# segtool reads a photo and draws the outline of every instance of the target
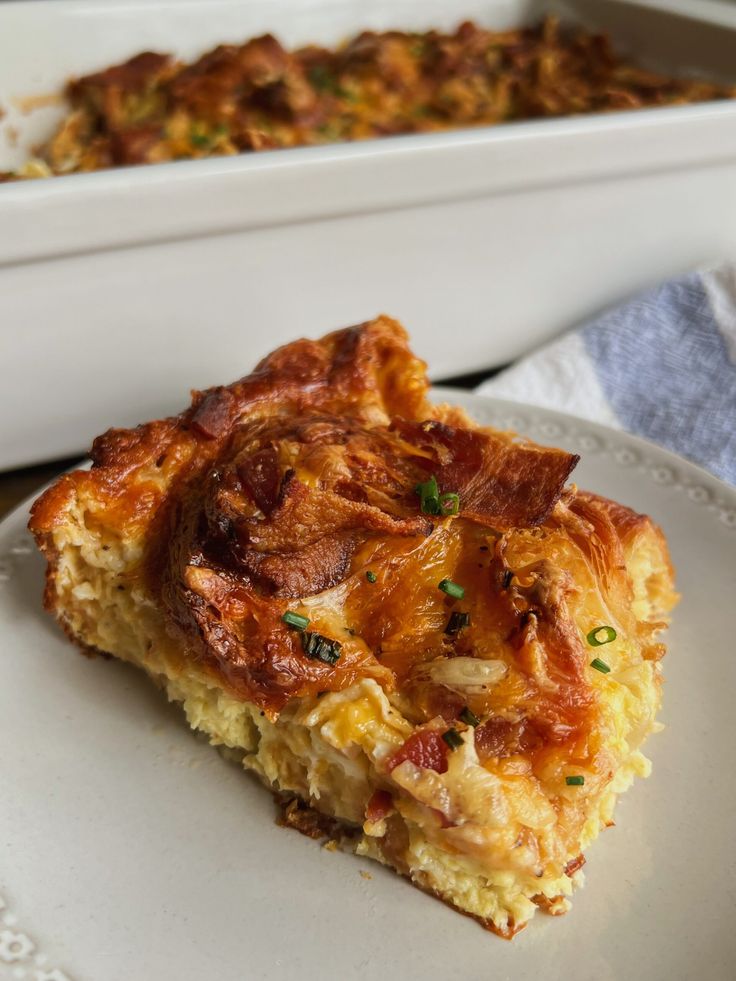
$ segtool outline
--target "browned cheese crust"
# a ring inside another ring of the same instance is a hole
[[[578,457],[474,425],[464,413],[429,404],[424,365],[409,352],[403,327],[385,316],[370,323],[331,334],[321,341],[297,340],[264,359],[252,374],[231,385],[195,394],[190,408],[176,417],[102,435],[92,444],[92,468],[63,476],[34,504],[30,527],[50,561],[45,603],[54,612],[54,554],[49,535],[77,497],[93,500],[101,521],[122,540],[144,543],[137,572],[159,601],[186,655],[207,666],[222,687],[275,715],[290,698],[345,688],[364,675],[389,688],[411,683],[412,668],[427,657],[426,636],[381,653],[382,640],[411,615],[411,579],[417,578],[422,560],[441,566],[443,555],[417,549],[435,530],[431,516],[420,513],[416,485],[435,474],[442,491],[459,493],[458,533],[444,542],[460,578],[482,607],[472,617],[519,647],[538,632],[550,634],[550,665],[561,682],[555,701],[544,708],[546,727],[577,725],[592,698],[583,675],[587,654],[559,614],[565,587],[544,567],[528,574],[528,586],[509,578],[508,543],[547,521],[597,554],[613,580],[622,566],[620,540],[650,521],[620,505],[583,493],[568,494],[562,516],[551,516]],[[354,636],[343,637],[340,661],[334,666],[306,656],[299,635],[280,620],[294,598],[307,597],[349,581],[343,612]],[[354,565],[375,565],[380,577],[374,585],[354,576]],[[448,616],[456,604],[443,596],[439,612]],[[596,538],[584,543],[592,526]],[[397,576],[407,588],[396,590]]]
[[[496,32],[466,21],[453,32],[364,31],[333,49],[313,45],[289,52],[270,34],[237,45],[221,45],[187,65],[166,54],[145,51],[126,62],[69,82],[66,94],[73,108],[38,162],[16,176],[71,173],[134,164],[151,163],[494,124],[518,120],[687,103],[734,97],[734,88],[692,78],[674,78],[642,69],[615,55],[605,35],[561,28],[552,16],[536,26]]]
[[[658,637],[675,598],[672,569],[662,533],[647,516],[566,484],[578,457],[476,424],[461,410],[428,402],[424,364],[410,353],[404,328],[386,316],[367,324],[284,346],[263,360],[253,373],[231,385],[194,393],[191,406],[176,417],[103,434],[92,446],[92,468],[63,476],[33,505],[30,527],[48,561],[46,603],[75,642],[142,665],[214,740],[246,752],[245,762],[276,790],[295,794],[339,825],[364,829],[357,846],[505,936],[524,926],[536,906],[561,913],[586,846],[610,820],[616,795],[647,768],[638,748],[655,724],[664,647]],[[613,622],[619,637],[607,652],[609,676],[591,668],[590,630]],[[447,514],[422,506],[419,488],[435,481]],[[567,786],[567,775],[583,772],[586,786]],[[286,613],[309,622],[306,630],[283,619]]]

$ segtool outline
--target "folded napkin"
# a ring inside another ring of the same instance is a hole
[[[675,278],[553,341],[481,385],[478,392],[561,410],[643,436],[696,462],[719,477],[736,484],[736,266],[724,266]]]

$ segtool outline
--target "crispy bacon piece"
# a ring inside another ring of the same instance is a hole
[[[500,434],[484,430],[463,429],[433,421],[414,423],[399,421],[395,426],[407,441],[432,454],[433,462],[429,468],[436,474],[441,490],[459,493],[461,513],[465,517],[498,528],[539,525],[548,517],[579,457],[558,449],[548,449],[529,443],[517,443]]]
[[[230,392],[224,388],[215,388],[205,394],[192,413],[191,422],[192,427],[201,435],[209,439],[215,439],[225,434],[229,429],[231,424],[233,411],[233,398]]]
[[[419,729],[408,738],[402,747],[391,756],[387,764],[387,769],[392,770],[407,759],[419,767],[433,770],[439,773],[447,772],[448,765],[448,746],[442,738],[441,732],[435,729]]]
[[[370,798],[366,806],[365,815],[366,820],[372,823],[375,823],[387,817],[393,809],[393,798],[390,792],[380,789],[375,791]]]
[[[266,446],[238,463],[237,472],[239,479],[258,507],[266,515],[270,515],[277,503],[283,477],[276,450],[273,446]]]
[[[524,744],[524,738],[526,727],[525,721],[513,722],[500,717],[492,717],[475,729],[475,747],[481,762],[491,758],[504,758],[520,752]]]

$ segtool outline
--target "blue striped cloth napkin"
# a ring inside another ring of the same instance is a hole
[[[736,266],[723,266],[683,275],[641,295],[549,343],[480,386],[478,392],[561,410],[638,434],[692,460],[724,480],[736,484]]]

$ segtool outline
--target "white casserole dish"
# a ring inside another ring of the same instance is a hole
[[[619,298],[662,277],[736,251],[736,102],[566,119],[119,170],[0,186],[0,409],[6,422],[0,434],[0,469],[83,450],[94,431],[179,409],[185,389],[231,380],[278,343],[389,312],[406,322],[435,379],[503,363]],[[13,167],[54,127],[62,108],[48,107],[23,115],[16,100],[60,90],[68,76],[100,68],[150,47],[190,58],[220,41],[238,41],[271,29],[289,46],[314,40],[330,43],[364,27],[450,28],[465,16],[501,28],[535,20],[547,9],[610,32],[617,47],[652,67],[736,81],[736,8],[725,0],[549,0],[376,0],[369,6],[356,0],[43,0],[0,4],[0,170]]]

